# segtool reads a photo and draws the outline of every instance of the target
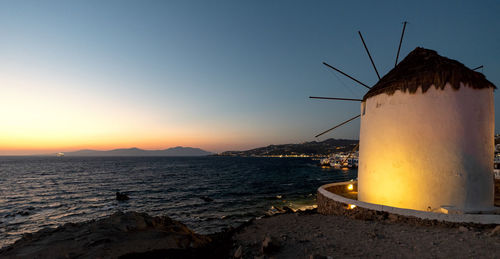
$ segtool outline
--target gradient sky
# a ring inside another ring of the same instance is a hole
[[[314,140],[314,135],[359,113],[359,104],[308,99],[309,95],[361,98],[366,90],[322,65],[321,61],[326,61],[370,85],[376,84],[377,78],[357,34],[360,29],[382,76],[393,67],[403,20],[409,20],[400,56],[404,57],[417,46],[438,50],[439,54],[459,61],[470,67],[484,65],[483,74],[496,85],[500,87],[500,3],[493,1],[373,1],[64,1],[10,1],[0,0],[0,154],[27,154],[76,150],[84,148],[103,149],[130,147],[161,149],[179,145],[198,147],[211,151],[240,150],[271,144],[296,143]],[[321,138],[358,138],[359,120]],[[496,97],[496,127],[498,132],[499,105]]]

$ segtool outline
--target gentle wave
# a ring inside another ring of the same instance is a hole
[[[142,211],[154,215],[167,215],[184,223],[196,231],[202,233],[211,233],[219,231],[230,226],[234,227],[252,218],[262,216],[273,207],[307,208],[315,203],[316,189],[323,184],[338,181],[346,181],[357,177],[357,171],[326,170],[316,166],[316,161],[300,158],[182,157],[178,158],[160,157],[98,157],[92,158],[58,157],[0,157],[0,247],[12,243],[24,233],[33,232],[45,227],[55,227],[68,222],[84,221],[107,216],[118,210],[129,210]],[[116,191],[125,192],[130,196],[130,200],[123,202],[116,201],[115,196]]]

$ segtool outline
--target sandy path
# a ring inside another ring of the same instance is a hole
[[[251,258],[262,255],[261,250],[262,241],[266,235],[270,235],[279,245],[279,249],[269,255],[278,258],[308,258],[312,255],[332,256],[333,258],[346,257],[425,258],[500,258],[500,233],[492,236],[492,228],[485,229],[469,228],[453,228],[441,226],[418,226],[401,223],[395,223],[387,221],[370,221],[356,220],[341,216],[314,214],[284,214],[257,220],[233,236],[234,250],[241,245],[243,250],[243,258]]]

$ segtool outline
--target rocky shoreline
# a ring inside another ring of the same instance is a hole
[[[332,215],[323,215],[314,210],[294,212],[286,209],[282,213],[252,220],[236,228],[210,235],[196,234],[184,225],[165,216],[159,217],[152,217],[144,213],[130,212],[117,212],[106,218],[80,223],[69,223],[55,229],[44,229],[35,233],[27,234],[13,244],[0,250],[0,257],[5,258],[198,258],[304,258],[353,257],[417,257],[421,258],[440,257],[500,257],[500,226],[471,224],[461,224],[432,221],[422,221],[401,217],[396,218],[385,215],[371,215],[374,217],[365,217],[358,214]]]
[[[34,233],[25,234],[13,244],[0,250],[0,258],[76,258],[80,257],[89,258],[139,258],[150,257],[165,258],[195,258],[199,255],[207,252],[218,251],[213,249],[214,245],[221,247],[217,242],[218,236],[209,236],[197,234],[181,223],[166,216],[152,217],[145,213],[131,212],[117,212],[105,218],[79,223],[68,223],[56,228],[46,228]]]

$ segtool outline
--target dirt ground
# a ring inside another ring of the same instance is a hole
[[[279,215],[258,220],[243,228],[233,236],[233,254],[241,245],[242,258],[251,258],[263,256],[269,258],[324,258],[328,256],[335,258],[381,257],[390,258],[500,258],[500,227],[490,226],[486,228],[470,227],[422,226],[385,221],[368,221],[351,219],[343,216],[312,214],[290,214]],[[274,250],[263,254],[262,249],[263,241],[267,235],[271,238]]]

